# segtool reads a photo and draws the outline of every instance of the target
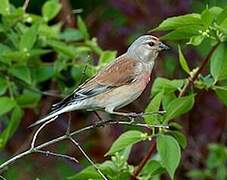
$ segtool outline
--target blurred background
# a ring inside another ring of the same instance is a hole
[[[118,55],[124,53],[131,42],[137,37],[146,33],[168,17],[180,15],[192,12],[199,12],[206,7],[218,6],[223,7],[227,6],[227,0],[85,0],[60,0],[63,8],[61,12],[53,21],[63,21],[65,27],[69,27],[76,28],[76,15],[79,14],[84,20],[91,36],[97,38],[98,45],[103,49],[108,50],[116,50]],[[196,103],[192,111],[178,120],[183,127],[184,132],[188,138],[188,144],[186,150],[183,151],[183,156],[181,164],[176,173],[176,179],[190,179],[185,175],[192,169],[203,169],[206,163],[208,154],[208,145],[211,143],[226,144],[227,140],[227,110],[221,102],[215,97],[211,91],[200,91],[196,99]],[[77,158],[81,162],[76,165],[70,161],[41,155],[34,154],[16,162],[5,174],[7,179],[20,179],[27,180],[37,177],[40,179],[65,179],[79,171],[89,164],[80,152],[68,142],[62,142],[51,146],[47,150],[63,152]],[[79,136],[77,139],[83,146],[86,151],[95,162],[103,162],[105,153],[114,141],[127,127],[117,125],[115,126],[107,126],[90,131]],[[26,127],[38,118],[37,113],[30,109],[26,109],[25,115],[22,120],[19,127],[16,132],[7,144],[3,152],[0,152],[0,156],[6,159],[28,148],[33,130]],[[162,54],[159,58],[153,74],[152,79],[158,76],[173,78],[185,78],[188,76],[182,72],[179,67],[177,48],[170,42],[165,42],[171,46],[171,51]],[[58,121],[51,124],[40,134],[38,141],[40,143],[58,136],[64,133],[67,125],[67,116],[62,116]],[[77,129],[98,120],[94,113],[76,112],[72,114],[72,129]],[[206,53],[206,46],[202,49],[189,48],[184,52],[191,69],[200,63]],[[138,100],[125,108],[126,110],[142,112],[149,101],[150,85]],[[145,143],[139,143],[133,149],[129,162],[135,165],[141,161],[149,145]],[[46,0],[31,0],[27,10],[29,13],[40,14],[42,5]],[[44,97],[41,102],[41,114],[47,114],[51,104],[60,99],[51,97]],[[23,5],[24,1],[20,0],[10,0],[17,7]],[[107,116],[103,113],[99,114],[104,118]],[[158,32],[153,35],[162,36]],[[163,176],[162,179],[168,179],[168,177]],[[70,14],[73,10],[74,15]]]

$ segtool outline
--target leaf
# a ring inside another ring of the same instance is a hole
[[[105,156],[107,155],[111,155],[123,149],[127,148],[127,147],[140,141],[146,140],[148,137],[149,136],[145,133],[140,132],[140,131],[135,130],[132,130],[128,131],[122,134],[112,145],[110,149],[105,155]]]
[[[216,21],[217,24],[221,24],[227,17],[227,7],[217,16]]]
[[[49,40],[46,42],[56,50],[56,51],[66,55],[70,57],[71,58],[75,58],[76,54],[77,54],[76,49],[78,49],[73,46],[67,44],[63,42],[54,40]]]
[[[7,80],[2,77],[0,77],[0,95],[3,95],[6,91],[8,87],[7,84]]]
[[[18,106],[16,106],[13,111],[11,117],[10,121],[6,129],[4,129],[4,130],[0,135],[0,149],[4,147],[10,137],[14,134],[20,123],[20,121],[23,115],[23,113],[22,109]]]
[[[216,91],[215,92],[219,99],[223,102],[226,107],[227,105],[227,88],[222,88],[224,89],[218,88],[214,90]]]
[[[178,117],[183,114],[187,112],[193,107],[194,103],[194,95],[195,97],[194,93],[193,95],[186,96],[177,98],[170,102],[165,110],[166,110],[166,114],[164,115],[166,115],[164,121],[166,123],[170,120],[174,118]]]
[[[8,98],[10,97],[3,96],[1,97],[0,98],[0,116],[1,116],[6,113],[8,113],[11,109],[15,107],[16,103],[15,100]]]
[[[103,51],[101,54],[99,62],[101,64],[106,64],[115,59],[116,57],[117,52],[115,51]]]
[[[10,5],[9,0],[1,0],[0,10],[0,14],[3,15],[9,15],[10,13]]]
[[[179,89],[183,86],[184,80],[170,80],[163,78],[158,77],[157,79],[156,77],[154,84],[153,82],[152,92],[152,96],[153,96],[158,93],[162,91],[165,93],[171,93],[177,90],[178,89]]]
[[[212,75],[216,81],[221,80],[227,79],[227,73],[226,69],[227,65],[227,45],[224,44],[220,44],[217,48],[215,52],[213,54],[211,58],[210,69]]]
[[[154,176],[158,174],[160,175],[164,170],[164,169],[161,165],[159,161],[153,160],[149,160],[151,161],[148,161],[142,170],[140,174],[143,175],[145,175]]]
[[[202,22],[206,29],[207,28],[212,24],[214,18],[212,14],[209,10],[210,9],[206,9],[202,12],[201,17]]]
[[[204,27],[200,25],[190,25],[186,26],[180,27],[172,31],[161,37],[162,40],[187,40],[194,36],[199,35],[200,35],[199,31],[204,29]]]
[[[27,30],[26,31],[21,37],[19,45],[19,49],[22,51],[26,52],[30,50],[31,50],[35,43],[37,36],[38,24],[35,24]]]
[[[178,51],[180,64],[182,68],[186,73],[190,74],[190,70],[188,66],[187,62],[181,50],[181,48],[179,44],[178,46]]]
[[[77,21],[77,25],[80,31],[83,35],[84,39],[87,40],[89,39],[89,34],[86,26],[84,22],[80,16],[78,16]]]
[[[34,70],[35,75],[34,73],[34,75],[36,82],[43,82],[48,80],[53,77],[54,74],[53,67],[52,65],[43,65],[45,64],[41,65],[35,69]]]
[[[12,75],[25,82],[29,84],[31,84],[31,76],[30,69],[26,66],[20,65],[16,65],[12,67],[9,70],[9,71]]]
[[[159,110],[161,103],[163,95],[163,92],[162,91],[160,92],[155,96],[153,98],[150,102],[145,111],[146,112],[155,112],[159,111]],[[153,114],[155,115],[144,116],[146,117],[144,119],[147,124],[151,124],[151,125],[155,123],[155,119],[157,116],[157,114]]]
[[[186,137],[182,132],[178,131],[172,131],[174,130],[170,131],[170,133],[178,142],[180,146],[184,149],[185,149],[187,145],[187,141]]]
[[[45,3],[42,8],[42,15],[44,19],[46,22],[49,21],[55,17],[59,12],[61,8],[61,4],[57,3],[59,2],[55,0],[50,0],[46,2]]]
[[[168,173],[173,180],[176,169],[180,163],[181,155],[180,147],[176,140],[172,137],[168,135],[159,135],[157,138],[157,150],[160,156],[163,167],[165,167]]]
[[[42,96],[38,93],[28,90],[24,90],[22,95],[18,96],[16,99],[16,100],[18,104],[19,105],[23,108],[32,108],[36,107],[36,106],[38,103],[41,97]]]
[[[195,13],[193,14],[188,14],[175,17],[172,17],[168,18],[161,23],[158,27],[153,30],[154,31],[167,31],[182,27],[182,26],[193,25],[198,25],[202,24],[201,19],[201,18],[200,14],[195,14]]]
[[[201,35],[195,35],[197,36],[192,36],[187,44],[191,44],[192,45],[197,46],[201,44],[205,38],[205,36]]]
[[[71,28],[67,28],[65,31],[60,34],[60,37],[61,39],[67,41],[65,42],[78,41],[83,39],[83,35],[82,34],[79,30]]]

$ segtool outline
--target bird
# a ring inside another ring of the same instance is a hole
[[[142,35],[133,42],[129,47],[126,52],[118,57],[107,65],[101,70],[92,77],[84,82],[69,95],[59,102],[53,105],[51,110],[49,114],[43,118],[29,126],[32,127],[45,122],[51,119],[55,118],[61,114],[72,111],[84,109],[88,111],[93,111],[97,110],[102,109],[108,113],[117,115],[126,116],[136,116],[136,113],[132,113],[118,112],[117,110],[129,104],[138,98],[142,93],[146,87],[150,80],[151,73],[158,55],[160,51],[169,49],[169,47],[163,43],[156,37],[152,35]]]

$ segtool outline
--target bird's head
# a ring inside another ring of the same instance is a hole
[[[134,41],[128,49],[127,54],[131,57],[142,61],[149,62],[154,61],[158,55],[160,51],[169,49],[169,47],[162,43],[157,37],[150,35],[143,35]]]

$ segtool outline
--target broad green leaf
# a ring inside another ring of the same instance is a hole
[[[86,72],[85,73],[86,69],[86,67],[87,66],[83,65],[76,64],[72,66],[71,70],[71,74],[74,80],[77,81],[81,81],[81,79],[86,77]],[[84,72],[85,74],[83,74]]]
[[[37,36],[38,24],[36,24],[34,25],[27,30],[21,37],[19,45],[20,50],[26,52],[30,50],[34,46]]]
[[[227,65],[227,45],[223,44],[220,44],[217,48],[215,52],[213,54],[210,61],[211,61],[210,66],[210,70],[212,75],[216,81],[221,80],[227,79],[227,73],[226,69]]]
[[[163,109],[167,109],[167,107],[171,101],[172,101],[177,98],[177,97],[174,92],[170,92],[172,93],[165,94],[162,99],[162,105]]]
[[[12,67],[9,69],[9,71],[12,75],[25,82],[29,84],[31,84],[31,74],[30,69],[26,66],[21,65],[17,65]]]
[[[159,161],[153,160],[149,160],[151,161],[148,161],[142,170],[140,174],[143,175],[147,175],[154,176],[158,174],[162,174],[160,173],[164,172],[164,169],[161,165]]]
[[[40,66],[33,70],[33,72],[36,74],[33,74],[34,78],[36,82],[41,82],[45,81],[49,79],[54,76],[53,66],[47,65],[40,65]]]
[[[165,108],[166,112],[164,122],[166,123],[170,120],[174,118],[178,117],[183,114],[187,112],[193,107],[194,103],[194,96],[196,95],[191,95],[187,96],[181,97],[175,99],[169,103],[166,109]]]
[[[139,131],[135,130],[132,130],[128,131],[122,134],[112,145],[110,149],[106,154],[107,155],[111,155],[122,150],[123,149],[127,148],[127,147],[140,141],[146,140],[148,137],[148,135]]]
[[[206,9],[202,12],[201,17],[201,18],[203,25],[206,27],[204,28],[208,28],[212,23],[214,18],[213,15],[209,10],[210,9]]]
[[[78,16],[77,21],[77,25],[80,31],[83,35],[84,39],[88,40],[89,38],[89,34],[86,26],[84,22],[80,16]]]
[[[3,15],[9,15],[10,13],[10,5],[9,0],[1,0],[0,10],[0,14]]]
[[[40,24],[38,31],[38,32],[40,36],[44,36],[46,40],[47,39],[59,39],[60,33],[61,24],[60,24],[49,26],[46,24]]]
[[[202,24],[201,19],[201,18],[200,14],[197,14],[193,13],[195,14],[190,14],[174,17],[172,17],[168,18],[161,23],[158,27],[153,30],[156,31],[166,31],[175,29],[179,28],[183,26],[192,25],[200,25]]]
[[[75,58],[76,54],[77,54],[76,49],[78,48],[76,48],[73,46],[72,46],[60,41],[50,40],[48,40],[47,43],[51,46],[58,52],[62,53],[70,57],[71,58]]]
[[[159,111],[159,110],[161,103],[163,95],[163,92],[162,91],[160,92],[155,96],[153,98],[150,102],[145,111],[146,112],[155,112]],[[157,118],[157,114],[155,114],[153,115],[144,116],[146,117],[144,119],[147,124],[155,124],[156,118]]]
[[[184,80],[170,80],[163,78],[158,77],[157,79],[156,77],[154,84],[153,82],[152,92],[152,96],[153,96],[158,93],[162,91],[165,93],[171,93],[179,89],[183,86]]]
[[[199,170],[191,170],[187,173],[187,177],[190,177],[192,179],[196,179],[200,180],[201,178],[201,180],[206,179],[207,174],[203,171]]]
[[[176,169],[178,166],[180,162],[181,156],[181,152],[180,147],[177,141],[172,137],[168,135],[159,135],[157,138],[157,149],[161,159],[162,165],[164,167],[165,167],[168,173],[173,180],[174,178],[174,176]]]
[[[181,50],[181,48],[179,44],[178,46],[178,51],[180,64],[182,68],[186,73],[190,74],[190,70],[188,66],[187,62]]]
[[[172,131],[174,130],[170,131],[170,134],[177,140],[179,145],[184,149],[185,149],[187,145],[187,141],[186,137],[183,133],[179,131],[174,131],[176,130]]]
[[[10,51],[6,52],[2,54],[3,58],[5,58],[10,61],[21,62],[26,61],[29,56],[30,55],[26,52],[22,51]]]
[[[23,113],[22,109],[18,106],[16,106],[13,111],[11,117],[11,118],[8,125],[0,135],[0,149],[4,147],[10,137],[14,134],[18,127],[20,123],[20,121],[23,115]]]
[[[82,34],[79,30],[71,28],[67,28],[65,31],[60,34],[60,38],[63,40],[67,41],[68,42],[74,41],[78,41],[83,39],[83,35]]]
[[[224,103],[225,106],[227,106],[227,87],[225,88],[219,88],[215,89],[215,92],[220,100]]]
[[[49,21],[55,17],[59,12],[61,8],[61,4],[58,4],[60,3],[56,0],[48,0],[50,1],[46,1],[42,8],[42,15],[45,21]]]
[[[38,103],[41,97],[41,95],[35,92],[28,90],[24,90],[22,95],[20,95],[16,98],[17,104],[21,106],[23,108],[32,108],[36,107],[36,106]]]
[[[116,57],[117,52],[115,51],[103,51],[101,54],[99,62],[99,64],[106,64],[115,59]]]
[[[6,91],[8,87],[7,82],[7,80],[2,77],[0,77],[0,96],[4,94]]]
[[[218,15],[216,20],[217,24],[221,24],[227,17],[227,7]]]
[[[205,38],[205,36],[201,35],[194,35],[196,36],[192,36],[187,44],[191,44],[192,45],[197,46],[201,44]]]
[[[16,104],[15,100],[8,98],[10,97],[3,96],[1,97],[0,98],[0,116],[4,114],[9,112],[12,108],[14,108]]]
[[[200,25],[190,25],[186,26],[183,26],[176,29],[172,31],[161,37],[162,40],[187,40],[194,36],[199,35],[200,35],[199,31],[204,29],[204,27]]]

